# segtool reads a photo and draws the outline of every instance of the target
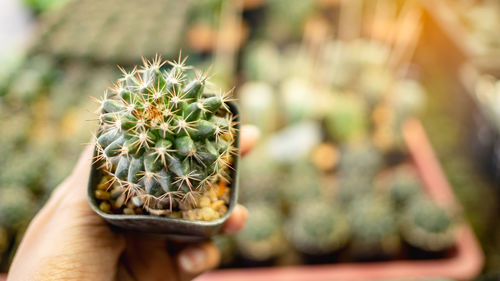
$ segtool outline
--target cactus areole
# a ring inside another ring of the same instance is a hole
[[[171,230],[176,224],[196,221],[200,226],[219,225],[226,219],[236,200],[236,171],[239,154],[239,126],[236,108],[229,98],[230,92],[208,90],[208,78],[206,73],[199,73],[185,63],[186,59],[170,62],[157,57],[150,61],[143,59],[144,65],[129,72],[122,69],[123,75],[106,93],[100,102],[99,123],[95,144],[95,155],[89,188],[89,199],[93,208],[110,222],[128,228],[157,232],[168,232],[206,235],[214,229],[193,231],[179,228]],[[143,227],[145,223],[152,221],[154,225]],[[171,227],[157,226],[170,223]]]

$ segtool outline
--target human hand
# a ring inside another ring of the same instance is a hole
[[[211,242],[207,242],[185,245],[177,254],[167,250],[167,246],[172,248],[172,243],[161,236],[113,231],[106,222],[91,209],[86,196],[87,185],[89,176],[92,156],[92,146],[85,149],[71,175],[55,189],[49,200],[31,222],[18,249],[8,275],[8,281],[29,280],[151,280],[189,280],[202,273],[217,266],[220,258],[219,249]],[[247,216],[247,210],[239,204],[223,226],[223,232],[228,234],[236,232],[242,228]],[[250,126],[243,126],[241,132],[241,154],[248,152],[258,138],[257,128]]]

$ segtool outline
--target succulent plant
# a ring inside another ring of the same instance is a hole
[[[340,94],[335,96],[332,102],[332,107],[326,116],[326,124],[327,130],[331,138],[340,142],[346,142],[358,139],[364,136],[367,130],[367,107],[363,100],[358,97],[346,94]]]
[[[286,245],[284,241],[284,236],[282,232],[281,225],[282,219],[280,214],[277,210],[266,204],[258,202],[247,205],[249,213],[245,228],[236,235],[236,244],[241,255],[249,260],[258,261],[265,261],[276,257],[282,253],[285,249]]]
[[[298,205],[294,209],[290,218],[286,225],[286,234],[288,241],[299,251],[311,255],[323,255],[332,253],[340,249],[347,244],[349,237],[349,222],[346,214],[332,204],[322,201],[313,200],[304,202]]]
[[[372,191],[373,184],[370,178],[364,177],[360,175],[356,176],[357,175],[348,174],[346,175],[340,175],[338,178],[338,191],[337,195],[341,203],[348,205],[357,199],[364,196],[368,193]]]
[[[243,159],[240,166],[240,185],[239,196],[243,203],[256,201],[265,202],[277,202],[279,198],[279,187],[282,176],[278,162],[272,160],[268,155],[263,152],[261,147],[258,147]]]
[[[369,142],[352,142],[341,147],[339,167],[339,176],[348,176],[363,177],[371,180],[379,171],[383,164],[383,158],[380,152]]]
[[[370,143],[366,141],[365,141],[344,144],[340,149],[340,157],[338,171],[339,195],[342,202],[349,204],[354,200],[364,196],[373,189],[373,181],[383,164],[383,158],[379,150],[378,150]]]
[[[351,231],[353,239],[352,242],[352,249],[355,255],[362,258],[371,258],[375,256],[389,256],[395,254],[399,249],[400,245],[400,241],[398,233],[398,223],[389,200],[380,194],[369,194],[354,201],[350,207]]]
[[[296,162],[290,168],[287,178],[280,186],[281,196],[284,202],[290,207],[292,207],[300,202],[319,199],[322,195],[321,174],[314,164],[304,160]]]
[[[153,61],[144,61],[144,67],[129,72],[123,71],[123,76],[105,96],[101,103],[100,123],[96,141],[96,159],[102,163],[102,171],[111,176],[112,189],[121,188],[136,206],[151,214],[170,214],[175,208],[187,211],[219,201],[213,198],[222,196],[223,190],[227,191],[225,183],[230,183],[228,171],[231,167],[232,157],[238,151],[235,146],[236,132],[234,117],[228,105],[230,92],[213,94],[208,93],[204,88],[208,78],[205,74],[198,74],[194,79],[189,76],[193,74],[185,64],[186,59],[168,63],[172,66],[169,70],[162,70],[165,63],[157,56]],[[205,197],[212,198],[214,202],[199,202]],[[202,216],[198,219],[195,215],[194,219],[210,220]],[[95,193],[106,192],[98,188]],[[189,214],[188,219],[194,218]]]
[[[393,203],[395,207],[400,209],[404,207],[416,197],[421,195],[421,188],[419,180],[415,175],[415,171],[408,167],[401,167],[396,170],[391,172],[387,188],[390,198]]]
[[[414,200],[403,213],[400,220],[402,236],[406,242],[415,247],[426,251],[435,252],[446,250],[454,245],[454,230],[452,218],[448,212],[426,197],[421,197]]]
[[[17,227],[21,225],[28,220],[29,220],[32,213],[34,207],[31,195],[26,189],[12,186],[0,187],[0,226],[4,227],[7,229],[13,230]]]

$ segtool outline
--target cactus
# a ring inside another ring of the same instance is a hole
[[[286,234],[289,241],[298,251],[311,255],[323,255],[332,253],[342,248],[348,242],[349,236],[349,223],[346,214],[339,209],[328,203],[322,201],[318,202],[314,200],[305,202],[297,206],[294,210],[290,219],[286,225]]]
[[[344,145],[341,149],[338,171],[339,185],[339,194],[341,201],[348,204],[354,200],[365,195],[371,191],[373,186],[373,181],[383,164],[383,158],[380,152],[368,142],[355,142]]]
[[[339,176],[348,176],[363,177],[367,179],[372,180],[383,164],[383,158],[380,152],[371,144],[367,142],[356,142],[341,147],[341,150],[339,166]]]
[[[401,209],[407,205],[413,199],[421,194],[421,190],[420,183],[417,178],[414,171],[409,167],[403,167],[391,172],[390,178],[387,186],[389,195],[391,200],[396,208]]]
[[[25,189],[12,186],[0,187],[0,227],[2,226],[10,230],[14,230],[30,219],[34,205],[30,193]]]
[[[281,221],[282,219],[278,211],[263,203],[256,202],[248,205],[247,206],[249,214],[245,227],[236,237],[236,242],[240,254],[247,259],[255,261],[266,261],[276,257],[284,251],[286,246],[281,228]]]
[[[303,201],[320,199],[322,194],[321,174],[314,164],[313,164],[304,160],[293,163],[295,164],[290,169],[287,179],[280,185],[281,197],[286,204],[291,207],[296,204]]]
[[[326,123],[327,131],[332,139],[342,142],[346,142],[359,139],[365,135],[367,130],[367,107],[363,100],[358,97],[345,94],[340,94],[335,96],[332,102],[332,107],[326,116]]]
[[[453,222],[450,216],[445,210],[429,199],[422,197],[413,201],[404,212],[400,220],[402,236],[406,242],[415,247],[426,251],[435,252],[443,251],[453,246],[454,242]]]
[[[224,196],[225,183],[230,183],[228,171],[231,167],[232,157],[238,151],[234,145],[236,133],[234,117],[227,104],[230,93],[209,94],[204,90],[208,77],[204,74],[198,74],[196,78],[189,78],[193,71],[189,71],[190,67],[185,65],[186,59],[168,63],[172,66],[168,71],[161,68],[166,64],[158,57],[151,61],[144,60],[144,66],[131,72],[123,71],[124,75],[104,98],[101,102],[100,124],[96,141],[96,160],[102,163],[101,170],[112,177],[107,190],[121,188],[136,206],[151,214],[171,214],[174,208],[184,210],[183,218],[209,220],[221,217],[216,214],[208,218],[203,215],[192,215],[194,207],[208,207],[218,199],[213,197]],[[106,200],[109,196],[99,187],[96,191],[96,198]]]
[[[343,175],[338,177],[338,182],[339,188],[337,193],[340,200],[343,204],[348,205],[354,201],[358,198],[362,197],[371,191],[373,186],[371,180],[367,178],[360,175],[356,176],[357,175]]]
[[[387,257],[397,253],[400,247],[400,242],[398,234],[398,225],[389,200],[380,194],[370,194],[359,199],[352,203],[350,211],[351,219],[351,229],[353,238],[352,247],[355,255],[362,258],[371,258],[375,256]]]
[[[245,203],[255,201],[264,202],[277,202],[279,198],[279,190],[277,187],[281,184],[282,174],[279,168],[279,164],[271,159],[269,155],[265,154],[262,148],[257,148],[245,157],[241,163],[240,170],[240,195],[241,201]]]

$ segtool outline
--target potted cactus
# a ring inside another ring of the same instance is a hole
[[[240,251],[238,251],[247,264],[265,264],[282,253],[286,248],[286,242],[284,242],[284,235],[280,226],[282,218],[280,213],[275,208],[263,203],[256,202],[247,204],[249,215],[245,228],[236,236],[236,243]]]
[[[351,227],[352,235],[351,248],[352,254],[355,259],[363,260],[367,259],[371,260],[376,259],[385,259],[393,257],[400,249],[400,243],[397,220],[393,211],[389,200],[384,196],[380,194],[368,194],[357,200],[351,204]]]
[[[310,200],[297,205],[285,227],[287,238],[294,248],[308,257],[313,261],[315,256],[322,258],[335,258],[333,255],[345,246],[349,240],[349,221],[345,212],[338,208],[333,204],[322,201]],[[324,259],[320,259],[324,263]]]
[[[409,167],[400,167],[392,173],[388,183],[387,188],[388,193],[393,205],[396,209],[401,210],[406,207],[415,198],[421,195],[421,184],[417,176],[413,170]]]
[[[454,227],[452,219],[449,213],[434,202],[428,198],[420,197],[412,201],[404,212],[400,221],[402,238],[411,246],[419,250],[436,254],[442,253],[450,248],[455,244]]]
[[[228,217],[236,203],[237,189],[237,173],[239,142],[237,108],[230,102],[229,93],[218,91],[214,93],[205,88],[208,78],[205,73],[196,73],[180,59],[176,62],[168,62],[170,66],[166,71],[167,64],[157,57],[150,61],[144,60],[144,65],[129,72],[123,71],[123,77],[106,93],[101,103],[95,149],[95,161],[92,167],[88,191],[88,197],[93,209],[111,224],[127,229],[160,233],[208,236],[214,234]]]

